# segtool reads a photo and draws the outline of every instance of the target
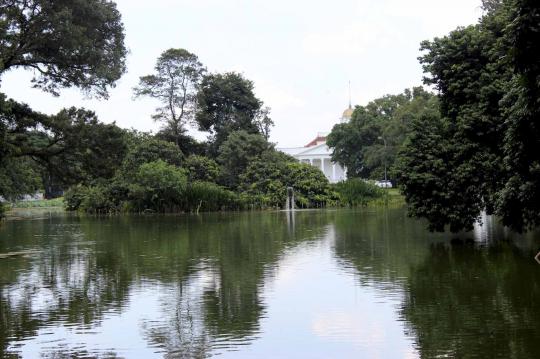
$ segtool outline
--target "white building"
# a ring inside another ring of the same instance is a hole
[[[346,168],[343,168],[340,164],[332,162],[331,158],[332,152],[326,144],[326,139],[327,133],[319,132],[314,140],[303,147],[285,148],[277,148],[281,151],[292,156],[302,163],[307,163],[320,169],[332,184],[347,179]],[[343,113],[340,122],[346,122],[350,120],[353,112],[352,106],[350,105]]]

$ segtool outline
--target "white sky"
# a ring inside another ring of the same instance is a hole
[[[388,93],[400,93],[404,88],[421,85],[422,71],[418,61],[420,41],[443,35],[457,27],[475,23],[481,15],[480,0],[270,0],[155,0],[151,1],[116,0],[126,28],[126,42],[130,52],[128,59],[128,73],[123,76],[107,101],[85,99],[78,90],[64,90],[58,98],[29,87],[32,73],[21,70],[11,71],[3,76],[0,90],[10,97],[29,104],[33,109],[48,113],[57,113],[62,107],[78,106],[94,110],[103,122],[115,122],[122,127],[143,130],[156,130],[160,127],[150,117],[157,103],[149,99],[132,100],[132,88],[137,84],[139,76],[151,73],[158,56],[169,47],[184,48],[196,54],[211,72],[238,71],[256,83],[256,95],[272,108],[271,116],[276,124],[270,139],[282,147],[301,146],[310,141],[319,131],[329,131],[348,104],[348,80],[352,85],[352,103],[364,105],[373,99]]]

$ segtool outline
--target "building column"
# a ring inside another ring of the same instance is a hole
[[[332,163],[332,182],[337,182],[336,179],[336,167],[335,163]]]
[[[324,158],[321,158],[321,170],[323,173],[323,174],[325,173],[324,168]]]
[[[309,158],[309,163],[312,167],[313,165],[313,159],[311,158]]]

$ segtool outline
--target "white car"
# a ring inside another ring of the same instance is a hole
[[[393,187],[391,181],[387,180],[380,180],[375,182],[375,185],[381,188],[391,188]]]

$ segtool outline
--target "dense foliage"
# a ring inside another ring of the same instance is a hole
[[[127,52],[124,43],[124,30],[120,15],[114,2],[107,0],[12,0],[0,2],[0,76],[6,71],[19,67],[32,70],[38,75],[33,81],[35,86],[57,95],[59,88],[75,86],[89,93],[107,98],[108,90],[126,72],[125,59]]]
[[[244,172],[248,165],[267,151],[271,150],[272,146],[265,138],[258,134],[251,134],[245,131],[241,130],[232,133],[228,136],[225,142],[220,146],[217,161],[222,165],[222,171],[223,183],[232,188],[236,188],[239,183],[239,176]]]
[[[284,207],[287,196],[287,187],[293,187],[297,208],[318,207],[335,204],[336,194],[332,191],[327,179],[320,170],[307,164],[299,163],[287,155],[276,152],[269,152],[250,162],[240,180],[240,188],[247,194],[253,197],[257,202],[269,207]]]
[[[270,128],[273,124],[272,120],[268,117],[269,109],[264,107],[262,101],[254,95],[254,84],[239,74],[233,72],[222,74],[208,74],[202,79],[197,97],[197,106],[196,119],[199,129],[210,133],[210,150],[214,156],[233,131],[244,131],[251,134],[260,134],[268,140]]]
[[[379,198],[383,196],[383,190],[372,183],[362,179],[356,178],[351,178],[346,181],[335,184],[335,189],[339,196],[339,199],[341,203],[350,207],[364,206],[368,204],[369,201]]]
[[[512,11],[512,21],[508,26],[506,38],[513,45],[510,51],[511,57],[511,65],[514,71],[514,76],[511,83],[511,90],[506,100],[505,107],[505,119],[508,127],[504,139],[504,163],[507,168],[509,175],[504,186],[501,190],[497,202],[497,212],[502,218],[504,223],[517,230],[540,226],[540,123],[540,4],[534,0],[521,0],[516,2],[515,6]]]
[[[196,155],[192,155],[187,158],[185,162],[185,167],[188,171],[189,180],[194,181],[217,182],[221,175],[221,170],[217,162],[210,158],[202,156]]]
[[[79,183],[88,183],[97,178],[111,178],[122,161],[126,151],[124,132],[114,124],[104,124],[99,122],[94,113],[86,110],[73,108],[62,110],[57,115],[49,116],[35,112],[25,105],[5,98],[4,94],[0,94],[0,146],[2,154],[0,161],[0,176],[2,183],[0,187],[0,195],[5,198],[14,198],[23,194],[32,193],[39,187],[46,191],[54,185],[66,186]],[[41,178],[40,183],[36,183],[36,178]],[[16,188],[9,183],[16,183]]]
[[[187,187],[187,174],[184,169],[168,164],[161,160],[153,162],[145,163],[140,166],[135,177],[130,182],[130,195],[133,199],[132,201],[139,212],[149,210],[164,212],[174,212],[179,209]]]
[[[386,165],[388,178],[395,181],[396,177],[395,163],[398,152],[402,146],[409,131],[411,122],[424,114],[437,112],[437,97],[417,86],[411,90],[407,89],[400,95],[388,95],[372,101],[367,106],[357,106],[349,122],[335,125],[327,139],[327,144],[333,151],[332,158],[347,168],[348,177],[356,177],[376,179],[381,179],[385,177],[384,170]]]
[[[168,164],[176,166],[180,166],[183,161],[183,155],[177,146],[173,143],[157,139],[153,136],[144,133],[142,134],[131,134],[129,139],[130,143],[127,153],[122,162],[121,175],[125,177],[130,177],[134,176],[143,164],[156,161],[161,160]]]
[[[440,95],[440,116],[421,116],[413,125],[410,140],[404,150],[400,178],[412,215],[429,219],[431,229],[442,230],[447,226],[453,231],[472,228],[483,210],[501,215],[504,224],[520,232],[540,224],[540,160],[538,148],[540,133],[537,122],[539,117],[539,70],[540,56],[537,50],[540,27],[539,4],[525,0],[490,1],[485,15],[477,25],[457,29],[447,36],[424,42],[421,47],[426,53],[420,58],[427,74],[425,82],[436,87]]]
[[[33,70],[38,76],[33,79],[34,86],[57,95],[60,88],[77,87],[88,94],[107,98],[108,91],[125,71],[125,58],[127,51],[124,45],[124,31],[119,12],[113,2],[102,0],[80,1],[44,1],[40,0],[22,1],[5,1],[0,4],[0,76],[12,69],[20,68]],[[32,194],[40,188],[48,195],[72,184],[91,182],[99,178],[111,178],[125,155],[124,131],[113,124],[101,124],[92,112],[82,109],[70,108],[50,116],[35,111],[26,105],[12,100],[0,92],[0,199],[13,201],[25,194]]]
[[[221,165],[213,159],[201,156],[191,156],[180,162],[181,157],[179,151],[174,144],[164,143],[162,149],[170,148],[166,151],[156,151],[160,146],[152,147],[162,141],[143,135],[138,142],[131,140],[131,145],[115,177],[109,180],[99,181],[90,186],[81,185],[72,187],[65,195],[66,207],[70,210],[81,210],[89,213],[146,212],[195,212],[211,210],[225,210],[282,208],[285,204],[287,187],[293,187],[295,191],[296,206],[300,208],[315,207],[323,207],[337,204],[338,194],[334,191],[321,171],[309,165],[299,163],[294,159],[280,152],[275,151],[262,137],[240,131],[233,133],[224,145],[239,145],[238,151],[229,153],[228,160],[220,157]]]

